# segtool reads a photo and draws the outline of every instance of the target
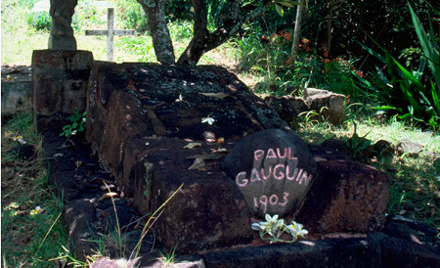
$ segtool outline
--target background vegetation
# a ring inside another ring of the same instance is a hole
[[[301,95],[301,90],[306,87],[322,88],[347,95],[347,120],[341,127],[314,120],[309,113],[291,123],[308,143],[319,144],[326,138],[338,138],[348,142],[353,136],[355,125],[357,135],[371,142],[381,139],[388,140],[394,145],[405,139],[422,144],[425,151],[440,153],[439,121],[440,69],[439,51],[440,37],[440,3],[435,0],[416,0],[408,1],[309,0],[301,33],[300,51],[295,57],[290,53],[296,8],[283,7],[284,17],[273,6],[266,11],[265,15],[248,24],[235,36],[222,46],[204,55],[199,63],[220,65],[235,73],[259,96]],[[39,144],[40,139],[31,126],[31,115],[19,115],[7,124],[2,121],[2,262],[11,267],[31,265],[45,267],[56,264],[48,259],[69,254],[62,248],[68,245],[65,231],[58,217],[64,205],[53,196],[47,183],[47,176],[38,160],[26,161],[8,153],[9,149],[18,144],[15,137],[21,136],[31,144]],[[415,158],[403,153],[400,157],[375,159],[368,162],[389,174],[391,186],[388,212],[419,219],[440,231],[440,162],[422,154]],[[35,0],[2,0],[2,22],[1,64],[30,64],[33,49],[47,49],[51,16],[42,13],[35,16],[31,11]],[[142,9],[135,0],[114,1],[116,9],[116,28],[137,29],[137,36],[115,38],[115,61],[156,61],[147,22]],[[79,49],[92,51],[96,60],[106,60],[105,36],[84,36],[84,29],[102,29],[106,27],[106,11],[95,6],[91,0],[79,0],[74,21],[74,29]],[[169,0],[167,15],[177,58],[183,52],[193,34],[190,0]],[[210,1],[208,20],[213,29],[219,16],[217,7],[227,0]],[[39,213],[31,215],[37,205],[43,208]],[[243,1],[250,5],[262,4],[257,1]],[[329,25],[332,30],[330,36],[327,30]]]

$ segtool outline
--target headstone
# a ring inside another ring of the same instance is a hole
[[[236,184],[243,194],[252,215],[261,218],[266,214],[272,215],[277,214],[282,217],[296,212],[311,186],[317,172],[317,167],[315,162],[306,145],[301,138],[290,132],[278,129],[269,129],[254,134],[245,139],[235,146],[226,157],[223,164],[223,168],[229,177],[233,178]]]
[[[107,37],[107,55],[108,61],[113,61],[113,39],[114,35],[133,35],[135,34],[135,30],[114,30],[114,8],[110,7],[108,7],[107,12],[107,16],[108,20],[107,23],[107,30],[86,30],[85,34],[88,35],[106,35]]]
[[[50,14],[52,17],[52,24],[49,38],[49,42],[48,47],[52,50],[76,50],[77,48],[75,39],[73,33],[73,29],[71,25],[75,7],[76,7],[78,0],[50,0]]]

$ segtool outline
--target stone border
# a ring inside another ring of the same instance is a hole
[[[296,266],[309,267],[321,266],[342,267],[440,267],[440,238],[436,237],[435,230],[421,223],[403,217],[388,216],[383,231],[366,235],[346,234],[332,234],[311,240],[305,240],[292,244],[282,244],[244,247],[200,254],[179,256],[176,260],[176,267],[253,267],[257,265],[263,267],[290,267],[293,262]],[[112,182],[110,174],[103,170],[95,159],[90,157],[91,153],[89,145],[83,142],[82,137],[75,137],[68,141],[58,135],[59,131],[53,130],[45,133],[43,147],[46,153],[47,163],[50,167],[50,182],[58,186],[58,194],[66,200],[65,221],[68,229],[71,249],[80,260],[92,254],[91,248],[96,245],[89,241],[96,236],[97,232],[109,233],[114,226],[113,206],[110,199],[102,197],[108,192],[102,186],[104,181],[108,181],[113,192],[119,194],[117,184]],[[124,247],[127,257],[136,244],[141,232],[132,223],[139,220],[129,201],[120,196],[115,197],[119,220],[124,225],[123,234],[126,240]],[[160,248],[155,242],[154,235],[149,235],[143,240],[141,255],[137,262],[142,267],[156,267],[162,265],[158,260]],[[117,258],[118,249],[107,243],[106,248],[110,257]],[[113,265],[116,261],[105,257],[96,264]]]

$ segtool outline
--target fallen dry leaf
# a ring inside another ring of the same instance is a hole
[[[193,149],[193,148],[202,146],[202,144],[198,142],[192,142],[194,143],[189,143],[185,146],[182,148],[187,149]]]
[[[193,169],[201,170],[205,170],[205,163],[203,158],[196,158],[193,163],[188,169],[189,170],[195,170]]]
[[[98,202],[100,202],[105,199],[108,198],[114,197],[118,195],[117,193],[113,192],[108,192],[110,193],[106,193],[101,196],[98,200]]]
[[[215,153],[211,153],[209,154],[200,154],[189,156],[185,159],[195,159],[199,158],[205,160],[216,160],[220,159],[225,156],[222,154],[217,154],[219,153],[213,154]]]
[[[222,92],[214,93],[206,93],[198,92],[198,94],[203,95],[209,97],[213,97],[223,99],[227,97],[231,97],[236,98],[234,97],[229,95]]]

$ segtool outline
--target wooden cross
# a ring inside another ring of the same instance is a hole
[[[107,19],[108,17],[107,26],[107,30],[86,30],[85,33],[87,35],[107,35],[107,55],[108,61],[113,61],[113,36],[116,35],[133,35],[135,34],[135,30],[115,30],[114,27],[114,8],[109,7],[107,10]]]

